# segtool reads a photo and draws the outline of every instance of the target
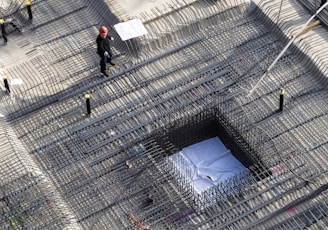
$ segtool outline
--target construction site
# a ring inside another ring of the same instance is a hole
[[[320,0],[66,0],[0,0],[0,77],[0,229],[119,230],[187,230],[230,229],[279,230],[328,229],[328,74],[328,2]],[[107,26],[113,39],[111,44],[115,66],[107,66],[110,75],[106,77],[100,71],[96,40],[101,25]]]

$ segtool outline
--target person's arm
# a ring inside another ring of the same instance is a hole
[[[109,39],[109,41],[114,41],[114,37],[110,37],[112,36],[107,35],[107,39]]]

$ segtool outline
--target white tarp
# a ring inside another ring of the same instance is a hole
[[[147,32],[147,31],[140,19],[134,19],[114,25],[114,27],[116,31],[119,35],[122,40],[123,41],[142,36],[148,33]]]
[[[224,183],[224,181],[247,170],[231,153],[223,144],[218,137],[214,137],[182,149],[181,151],[169,157],[169,158],[180,172],[183,177],[192,185],[195,191],[199,194],[208,189],[221,183]],[[183,163],[181,163],[181,159],[183,159]]]

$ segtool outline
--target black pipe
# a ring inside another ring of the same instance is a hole
[[[7,77],[5,76],[4,75],[3,79],[5,87],[8,93],[10,93],[10,90]]]
[[[87,113],[90,114],[91,114],[90,98],[90,94],[86,93],[88,94],[85,94],[86,105],[87,109]]]
[[[8,41],[6,32],[5,27],[5,21],[2,19],[0,19],[0,21],[2,36],[3,38],[5,43],[7,43],[7,41]]]
[[[26,3],[26,5],[29,17],[29,19],[33,19],[33,17],[31,7],[31,3],[32,5],[31,1],[26,1],[25,5]]]
[[[280,91],[280,95],[279,110],[280,112],[283,111],[284,97],[285,92],[282,88]]]

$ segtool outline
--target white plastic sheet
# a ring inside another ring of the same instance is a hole
[[[214,137],[182,149],[181,151],[171,156],[170,159],[177,168],[182,176],[192,185],[195,191],[199,194],[208,189],[221,183],[224,183],[226,180],[247,170],[231,153],[223,144],[218,137]],[[183,159],[183,163],[181,163],[181,159]]]

